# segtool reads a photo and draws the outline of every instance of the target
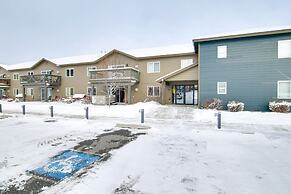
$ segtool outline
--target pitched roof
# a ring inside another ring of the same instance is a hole
[[[291,31],[291,25],[287,26],[286,26],[263,28],[250,29],[242,31],[233,32],[220,34],[203,36],[197,37],[193,39],[193,43],[210,41],[216,40],[231,39],[237,38],[248,37],[267,35],[277,34],[286,33],[290,33]]]
[[[98,61],[98,60],[115,51],[118,52],[123,53],[136,58],[141,58],[159,56],[163,56],[179,54],[194,53],[194,49],[193,44],[182,44],[180,45],[174,45],[162,47],[157,47],[140,49],[130,50],[118,50],[114,49],[109,52],[105,53],[86,55],[68,57],[51,59],[47,58],[43,58],[37,61],[33,61],[20,63],[11,65],[0,65],[0,66],[6,68],[4,69],[10,70],[27,69],[31,68],[40,62],[40,61],[45,60],[49,61],[59,66],[64,65],[72,64],[87,63]]]
[[[172,77],[188,70],[198,65],[199,64],[193,64],[188,66],[187,66],[183,68],[178,69],[157,79],[156,78],[156,82],[161,82],[168,79]]]

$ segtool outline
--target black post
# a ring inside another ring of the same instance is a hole
[[[54,116],[53,111],[53,106],[51,106],[49,107],[50,111],[50,116],[53,117]]]
[[[221,129],[221,112],[218,112],[217,117],[218,120],[217,123],[218,121],[217,125],[218,129]]]
[[[88,121],[89,118],[89,108],[87,107],[85,107],[85,116]]]
[[[144,109],[140,109],[141,117],[141,123],[144,123]]]
[[[0,113],[2,113],[2,104],[0,104]]]
[[[22,112],[24,116],[25,114],[25,105],[22,105]]]

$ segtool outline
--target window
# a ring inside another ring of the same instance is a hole
[[[91,96],[92,95],[97,95],[97,88],[95,87],[93,87],[93,91],[92,92],[92,87],[88,87],[87,90],[87,95]]]
[[[181,62],[181,68],[183,68],[193,64],[193,59],[182,59]]]
[[[217,58],[227,58],[227,46],[225,45],[221,46],[218,46],[217,49]]]
[[[66,69],[66,76],[69,77],[74,77],[74,68],[68,68],[70,69]]]
[[[35,73],[33,71],[29,71],[28,70],[27,75],[33,75]]]
[[[13,95],[15,96],[19,94],[19,89],[18,88],[14,88],[13,91]]]
[[[160,95],[160,87],[158,86],[148,86],[147,89],[147,96],[150,97],[159,97]]]
[[[217,94],[227,94],[227,82],[217,82]]]
[[[282,41],[278,41],[278,58],[291,58],[291,40],[280,40]]]
[[[72,87],[67,87],[66,90],[66,96],[69,97],[73,96],[74,94],[74,88]]]
[[[52,74],[52,70],[42,70],[41,73],[43,76],[44,74],[51,75]]]
[[[90,70],[96,70],[98,68],[95,66],[90,66],[92,67],[87,67],[87,75],[89,78],[90,74]]]
[[[33,96],[33,88],[26,88],[26,95],[31,96]]]
[[[13,80],[19,80],[19,73],[14,73],[13,76]]]
[[[108,65],[108,69],[113,69],[120,68],[124,68],[128,66],[127,64],[120,64],[116,65]]]
[[[156,62],[148,62],[147,65],[147,73],[159,73],[160,71],[160,62],[158,61]]]
[[[277,90],[277,97],[280,99],[291,99],[291,80],[286,80],[288,81],[278,81]]]

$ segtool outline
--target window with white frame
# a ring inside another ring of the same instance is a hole
[[[13,95],[15,96],[19,94],[19,89],[18,88],[14,88],[13,91]]]
[[[154,62],[148,62],[147,65],[147,73],[159,73],[160,71],[160,62],[158,61]]]
[[[278,58],[291,58],[291,40],[281,40],[279,41],[278,42]]]
[[[217,58],[227,58],[227,46],[225,45],[221,45],[223,46],[217,46]]]
[[[69,68],[67,69],[66,70],[66,77],[74,77],[74,68]]]
[[[91,67],[87,67],[87,75],[89,78],[90,74],[91,69],[92,70],[96,70],[98,68],[95,66],[89,66]]]
[[[217,94],[227,94],[227,82],[217,82]]]
[[[19,73],[14,73],[13,76],[13,80],[19,80]]]
[[[51,75],[52,74],[52,70],[42,70],[41,73],[43,76],[44,74]]]
[[[73,96],[74,94],[74,88],[72,87],[66,87],[66,96],[69,97]]]
[[[183,68],[193,64],[193,59],[182,59],[181,62],[181,68]]]
[[[33,96],[33,88],[26,88],[26,95],[31,96]]]
[[[97,88],[95,87],[88,87],[87,90],[87,95],[92,96],[93,95],[97,95]]]
[[[128,66],[127,64],[118,64],[116,65],[108,65],[108,69],[113,69],[124,68]]]
[[[35,73],[33,71],[29,71],[28,70],[27,75],[33,75]]]
[[[285,81],[278,81],[277,90],[277,98],[282,99],[291,99],[291,80],[287,80]]]
[[[158,86],[148,86],[147,89],[147,96],[150,97],[159,97],[160,95],[160,87]]]

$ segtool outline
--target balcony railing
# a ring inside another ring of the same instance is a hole
[[[30,75],[20,76],[20,83],[23,85],[42,85],[46,84],[48,86],[59,86],[61,83],[61,76],[51,75],[44,74],[42,75]]]
[[[0,76],[0,88],[1,86],[4,87],[9,87],[10,85],[10,79],[5,78],[1,78]]]
[[[134,84],[139,82],[140,76],[140,74],[138,70],[134,68],[130,67],[124,67],[122,68],[116,68],[100,69],[90,70],[90,82],[93,83],[100,84],[105,83],[117,83],[122,84],[122,83],[134,85]]]

